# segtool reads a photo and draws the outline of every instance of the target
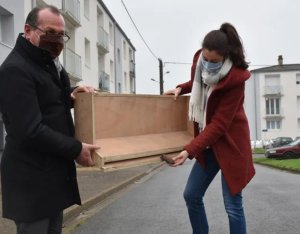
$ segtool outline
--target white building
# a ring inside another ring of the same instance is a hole
[[[251,71],[251,78],[246,82],[245,101],[245,109],[249,122],[251,135],[251,139],[254,140],[275,139],[277,137],[290,137],[294,138],[300,135],[300,64],[283,64],[283,60],[282,56],[279,56],[278,61],[278,65],[257,69]]]
[[[25,20],[29,12],[36,6],[42,6],[48,4],[53,5],[60,9],[66,23],[66,33],[71,37],[60,57],[61,62],[69,74],[71,83],[71,86],[82,85],[98,87],[103,91],[108,91],[112,93],[135,93],[136,88],[135,75],[135,49],[131,42],[127,36],[105,5],[102,0],[4,0],[0,0],[0,65],[10,52],[14,45],[19,33],[24,31],[24,26]],[[4,142],[4,127],[0,116],[0,152],[3,148]]]
[[[60,8],[66,23],[66,32],[71,38],[67,44],[65,49],[60,58],[70,76],[71,85],[88,85],[98,87],[104,91],[123,93],[134,93],[135,91],[135,79],[130,79],[129,73],[135,78],[135,67],[131,65],[135,63],[135,49],[131,42],[114,18],[102,0],[36,0],[36,5],[41,5],[50,4]],[[125,88],[130,86],[130,82],[134,82],[131,88]],[[116,89],[121,86],[121,89]]]

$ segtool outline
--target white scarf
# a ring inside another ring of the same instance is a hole
[[[212,72],[208,70],[203,66],[202,61],[203,57],[201,53],[197,62],[195,74],[192,89],[189,106],[189,119],[194,121],[198,123],[200,129],[203,129],[204,117],[207,101],[207,92],[210,86],[218,84],[220,80],[224,78],[228,74],[232,67],[232,61],[228,58],[226,59],[220,69]]]

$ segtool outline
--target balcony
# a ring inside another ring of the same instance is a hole
[[[99,90],[103,92],[110,92],[110,76],[103,71],[100,71],[99,74]]]
[[[130,63],[130,78],[135,78],[135,64],[133,60],[131,60]]]
[[[278,108],[280,109],[275,110],[277,109],[264,109],[264,118],[267,119],[280,119],[284,118],[284,109],[282,108]]]
[[[81,66],[82,68],[81,61],[81,57],[71,50],[67,48],[64,51],[64,66],[69,75],[70,79],[71,79],[77,82],[82,81],[82,75]]]
[[[283,91],[282,93],[283,90],[282,86],[264,86],[264,96],[281,96],[283,95]]]
[[[98,40],[97,44],[99,51],[99,53],[104,55],[105,54],[109,53],[109,36],[107,32],[100,26],[99,25],[98,34]]]
[[[66,19],[66,23],[69,28],[76,27],[81,27],[80,20],[80,4],[79,0],[62,0],[62,7],[61,12],[62,16]]]

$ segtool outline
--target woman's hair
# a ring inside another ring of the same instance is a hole
[[[204,39],[202,43],[202,48],[211,51],[216,51],[219,55],[224,56],[228,56],[236,67],[244,70],[248,68],[248,64],[245,60],[244,50],[242,42],[234,26],[228,23],[221,24],[220,30],[214,30],[208,33]]]

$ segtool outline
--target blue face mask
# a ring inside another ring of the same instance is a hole
[[[202,58],[202,63],[203,65],[207,70],[212,71],[219,69],[223,66],[223,62],[213,63],[206,61]]]

